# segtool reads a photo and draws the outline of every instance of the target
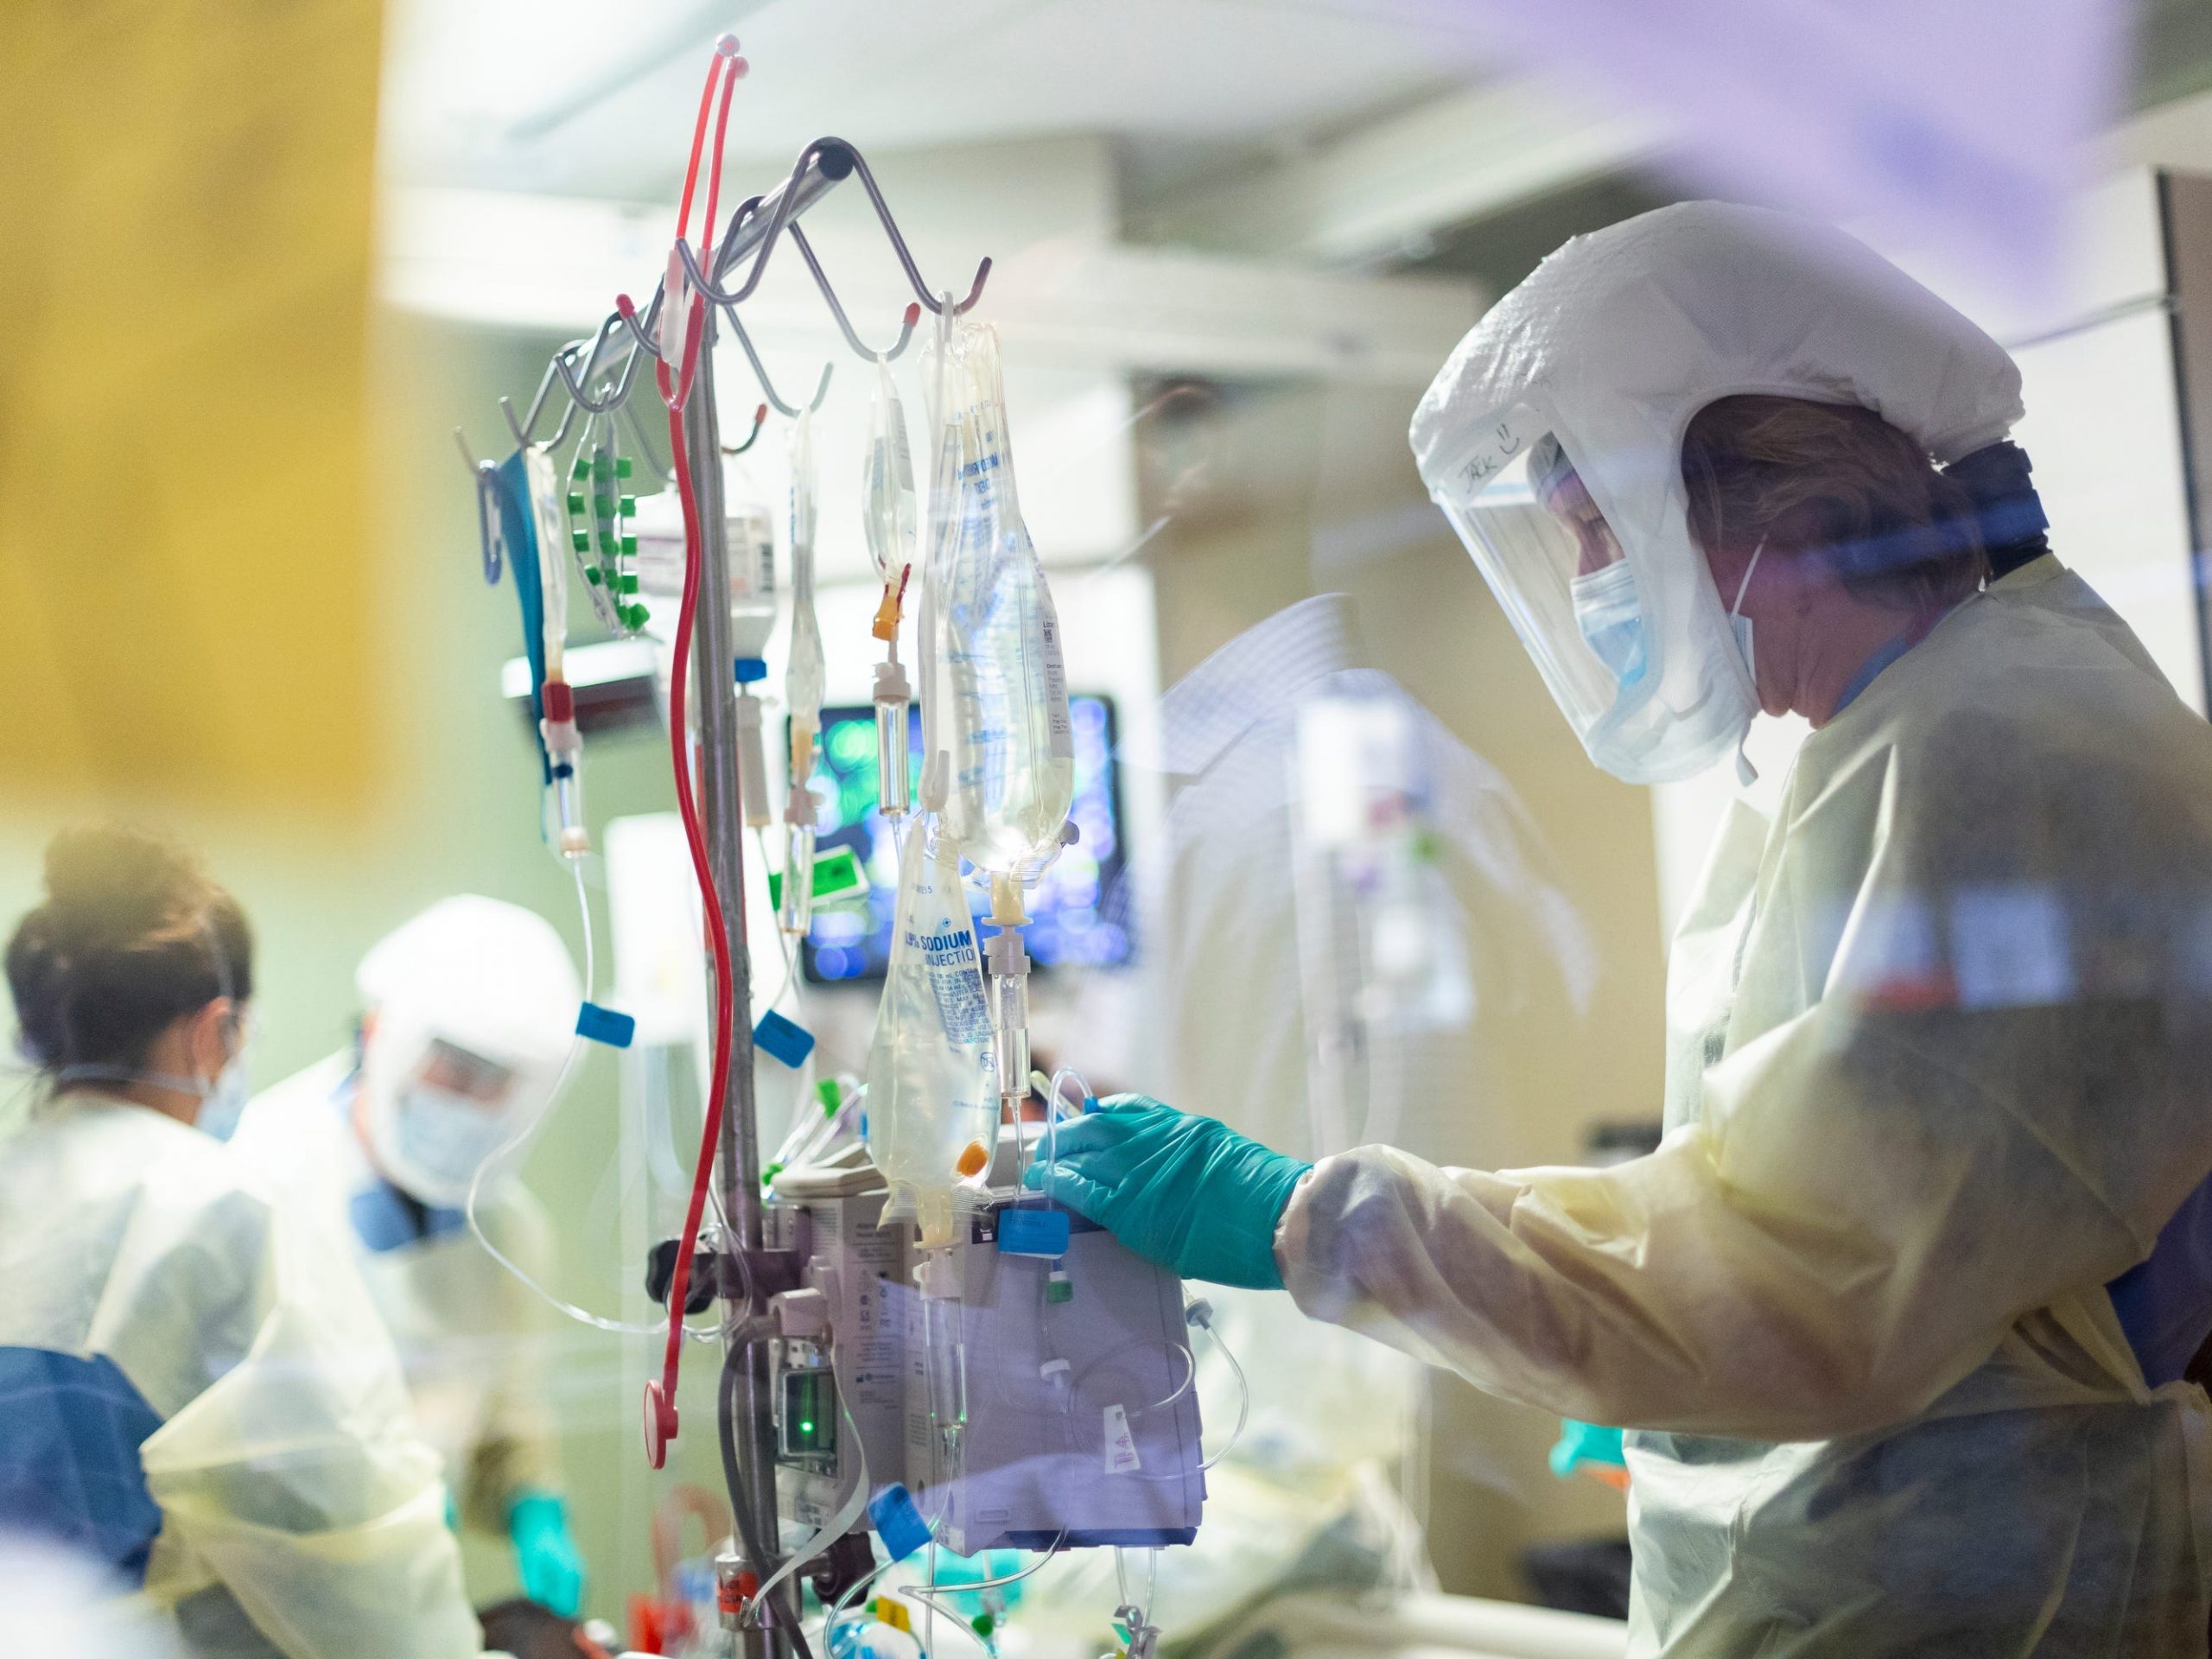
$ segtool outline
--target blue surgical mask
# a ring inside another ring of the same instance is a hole
[[[1570,595],[1577,626],[1589,648],[1624,689],[1641,678],[1646,666],[1642,609],[1633,571],[1624,558],[1570,582]]]
[[[1758,684],[1755,667],[1753,619],[1742,615],[1740,607],[1751,579],[1766,543],[1763,538],[1749,561],[1727,618],[1756,698]],[[1745,746],[1749,732],[1748,721],[1745,739],[1739,740],[1737,756],[1737,774],[1740,784],[1748,788],[1758,780],[1758,770],[1750,760]]]
[[[1738,589],[1729,613],[1730,626],[1738,644],[1746,672],[1755,688],[1757,684],[1754,660],[1753,619],[1742,615],[1740,607],[1752,575],[1763,554],[1765,543],[1764,539],[1755,549]]]
[[[195,1126],[217,1140],[226,1141],[232,1138],[251,1096],[247,1069],[242,1054],[232,1058],[202,1097],[201,1104],[195,1116]]]
[[[194,1125],[222,1141],[230,1139],[250,1097],[249,1077],[242,1051],[232,1058],[213,1081],[166,1072],[101,1064],[81,1064],[67,1066],[56,1073],[56,1084],[64,1088],[82,1082],[105,1082],[145,1084],[198,1097],[200,1103],[194,1114]]]
[[[501,1144],[510,1123],[505,1115],[465,1094],[418,1083],[405,1089],[397,1100],[394,1125],[395,1180],[423,1202],[435,1205],[458,1205],[464,1198],[479,1170]]]

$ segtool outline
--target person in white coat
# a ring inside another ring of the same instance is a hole
[[[1415,459],[1591,757],[1631,783],[1684,778],[1736,753],[1755,714],[1801,713],[1811,727],[1770,818],[1740,806],[1725,824],[1674,944],[1667,999],[1666,1135],[1656,1154],[1603,1170],[1468,1171],[1369,1146],[1305,1166],[1197,1116],[1131,1098],[1061,1131],[1058,1166],[1032,1177],[1186,1276],[1285,1286],[1305,1312],[1364,1331],[1507,1396],[1630,1432],[1633,1652],[1641,1656],[2202,1656],[2212,1556],[2207,1396],[2184,1372],[2212,1327],[2212,736],[2113,612],[2048,549],[2025,457],[2006,437],[2023,411],[2016,366],[1981,331],[1848,236],[1789,215],[1703,202],[1662,210],[1567,244],[1480,321],[1446,363],[1413,419]]]
[[[351,1262],[194,1124],[235,1094],[253,970],[251,939],[239,906],[182,853],[132,831],[65,832],[47,851],[45,900],[20,920],[5,952],[22,1049],[40,1069],[40,1093],[26,1122],[0,1146],[0,1528],[54,1541],[141,1587],[194,1656],[348,1659],[368,1653],[452,1659],[480,1652],[480,1630],[465,1598],[436,1454],[416,1435],[394,1351]]]
[[[540,1306],[529,1288],[479,1243],[465,1210],[481,1174],[475,1222],[500,1255],[542,1279],[553,1250],[550,1223],[531,1193],[486,1165],[500,1147],[518,1141],[551,1105],[573,1049],[582,988],[555,928],[533,912],[485,896],[457,895],[435,904],[372,947],[356,972],[362,1007],[360,1040],[254,1097],[232,1141],[238,1154],[284,1179],[345,1236],[398,1349],[422,1430],[444,1458],[474,1592],[484,1602],[511,1586],[565,1618],[581,1611],[586,1573],[562,1488],[557,1437],[545,1385],[553,1361]]]

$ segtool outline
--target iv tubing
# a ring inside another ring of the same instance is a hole
[[[821,1632],[821,1638],[825,1652],[832,1650],[833,1633],[836,1624],[844,1618],[866,1617],[861,1613],[848,1614],[846,1609],[852,1598],[867,1586],[874,1583],[897,1563],[892,1560],[886,1560],[874,1567],[848,1587],[827,1610]]]
[[[784,987],[768,1005],[772,1008],[782,1006],[787,995],[794,1015],[804,1016],[804,995],[800,988],[800,975],[789,938],[779,925],[774,931],[785,973]],[[764,874],[772,868],[765,827],[756,826],[754,831],[756,849]]]
[[[1222,1446],[1197,1466],[1200,1473],[1212,1469],[1229,1455],[1242,1438],[1248,1421],[1251,1399],[1248,1377],[1230,1349],[1213,1325],[1211,1311],[1198,1312],[1206,1306],[1199,1302],[1188,1310],[1188,1316],[1205,1331],[1232,1371],[1239,1389],[1239,1405],[1236,1421],[1228,1438]]]
[[[617,1335],[653,1335],[664,1330],[661,1322],[630,1323],[594,1314],[556,1295],[495,1245],[483,1228],[478,1211],[480,1194],[486,1175],[536,1138],[547,1120],[543,1114],[510,1136],[485,1160],[473,1177],[463,1209],[467,1225],[480,1247],[511,1275],[556,1311],[577,1323]],[[580,862],[569,864],[575,882],[584,944],[585,1000],[591,1000],[595,979],[594,932]],[[581,1057],[586,1039],[575,1038],[551,1092],[556,1102]],[[694,1341],[718,1340],[718,1330],[710,1326],[685,1327]]]
[[[1145,1599],[1141,1604],[1133,1602],[1128,1592],[1125,1558],[1127,1551],[1124,1547],[1116,1546],[1115,1556],[1117,1586],[1123,1608],[1135,1608],[1141,1620],[1147,1625],[1151,1624],[1154,1605],[1156,1600],[1158,1553],[1156,1548],[1147,1548],[1147,1567]]]
[[[1087,1110],[1095,1101],[1087,1082],[1071,1066],[1063,1066],[1054,1072],[1047,1086],[1045,1158],[1046,1173],[1040,1190],[1049,1200],[1057,1150],[1057,1127],[1063,1116],[1077,1116],[1068,1108],[1062,1090],[1063,1080],[1074,1082]],[[1032,1072],[1033,1082],[1038,1074]]]
[[[960,1593],[976,1593],[1000,1589],[1030,1577],[1052,1561],[1066,1540],[1068,1529],[1063,1528],[1052,1544],[1039,1554],[1039,1559],[1018,1572],[995,1579],[942,1586],[936,1585],[934,1567],[928,1573],[929,1582],[906,1587],[906,1593],[922,1602],[927,1613],[932,1617],[939,1611],[938,1599]],[[951,1610],[944,1610],[953,1624],[978,1643],[987,1654],[995,1651],[988,1643]],[[934,1649],[925,1649],[925,1654],[933,1654]]]
[[[703,904],[714,960],[715,1001],[711,1077],[698,1160],[670,1287],[670,1320],[661,1383],[662,1408],[673,1412],[680,1361],[681,1330],[691,1268],[724,1111],[732,1040],[731,963],[725,916],[715,883],[690,775],[686,711],[691,628],[700,587],[699,524],[680,410],[671,410],[671,425],[685,520],[687,553],[684,586],[677,626],[671,691],[671,756],[677,803]],[[696,343],[697,324],[690,332]]]
[[[685,531],[685,575],[675,639],[670,705],[671,761],[677,804],[702,898],[714,957],[715,1003],[712,1074],[698,1160],[670,1286],[668,1333],[658,1398],[648,1402],[657,1417],[654,1466],[664,1461],[665,1440],[675,1438],[684,1306],[725,1108],[732,1041],[731,961],[725,915],[715,881],[691,779],[686,712],[692,627],[699,599],[702,530],[686,440],[683,409],[690,393],[704,322],[704,301],[694,296],[686,325],[682,364],[675,373],[664,358],[655,365],[658,390],[668,408],[671,444]],[[718,54],[709,77],[709,93],[720,79],[721,105],[707,202],[709,257],[720,181],[721,140],[735,76],[734,58]],[[707,99],[702,97],[686,184],[683,216],[687,217],[706,123]]]

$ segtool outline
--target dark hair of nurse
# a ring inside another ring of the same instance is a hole
[[[24,1053],[60,1086],[91,1076],[101,1090],[191,1122],[200,1098],[178,1084],[215,1078],[238,1050],[245,1007],[252,992],[252,941],[240,906],[188,852],[159,837],[124,827],[65,830],[47,848],[44,901],[22,917],[8,942],[4,962]]]

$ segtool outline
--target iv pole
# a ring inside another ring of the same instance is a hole
[[[694,621],[693,683],[699,737],[698,791],[712,878],[721,897],[732,982],[713,989],[731,1001],[731,1050],[715,1177],[730,1271],[720,1284],[725,1362],[734,1372],[739,1486],[730,1496],[750,1514],[749,1534],[772,1554],[779,1534],[768,1347],[760,1339],[771,1266],[763,1236],[760,1135],[753,1084],[750,961],[747,938],[742,811],[736,740],[736,702],[728,601],[729,563],[713,352],[723,311],[769,401],[789,415],[797,411],[774,391],[735,312],[756,289],[776,239],[788,229],[849,346],[867,359],[875,357],[855,333],[797,219],[839,183],[856,174],[919,302],[909,308],[891,357],[904,351],[921,308],[964,314],[979,298],[992,262],[982,260],[965,301],[932,298],[865,160],[842,139],[823,138],[808,146],[781,185],[738,207],[707,273],[680,247],[696,285],[710,302],[684,421],[701,532],[700,609]],[[650,321],[667,296],[658,294],[645,320],[622,309],[601,325],[578,372],[569,362],[587,343],[580,340],[556,352],[526,413],[518,420],[505,397],[501,407],[518,447],[528,448],[551,386],[561,385],[572,405],[554,435],[557,444],[578,411],[607,415],[627,403],[640,354],[658,355]],[[793,1632],[766,1606],[738,1630],[743,1659],[789,1659]],[[589,390],[605,344],[624,327],[632,336],[632,354],[611,394],[594,398]],[[750,274],[731,289],[715,285],[750,255]],[[471,462],[480,503],[492,462]],[[764,1579],[776,1563],[763,1560],[748,1564]]]
[[[684,423],[702,531],[702,566],[692,664],[700,741],[697,783],[713,878],[722,899],[733,982],[714,988],[731,1002],[730,1057],[716,1159],[720,1208],[729,1232],[724,1249],[752,1262],[763,1249],[759,1134],[755,1102],[741,804],[735,733],[736,711],[728,611],[729,569],[713,352],[718,320],[710,306]],[[772,1551],[778,1534],[768,1350],[741,1332],[764,1312],[749,1274],[722,1301],[726,1363],[734,1367],[743,1491],[731,1493],[732,1503],[746,1503],[755,1519],[752,1533]],[[741,1632],[747,1659],[788,1652],[789,1637],[781,1629],[755,1624]],[[765,1577],[773,1563],[754,1562],[753,1570]]]

